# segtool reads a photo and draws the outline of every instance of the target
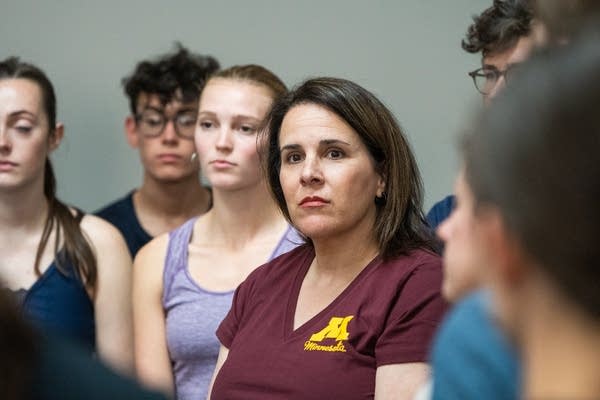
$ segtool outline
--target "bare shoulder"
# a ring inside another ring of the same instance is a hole
[[[140,249],[137,254],[134,260],[134,264],[145,263],[154,260],[164,260],[169,240],[169,234],[165,233],[158,236],[154,238]]]
[[[103,276],[110,271],[117,271],[116,275],[131,274],[131,258],[126,243],[119,230],[108,222],[100,218],[93,215],[86,214],[83,218],[80,224],[83,233],[92,247],[97,259],[98,272]]]
[[[95,247],[99,247],[119,245],[125,245],[125,242],[119,230],[111,224],[103,219],[91,214],[86,214],[83,218],[80,225],[82,230]]]
[[[164,268],[164,264],[169,240],[169,234],[165,233],[160,235],[153,239],[139,250],[134,260],[134,280],[143,279],[162,280],[162,276]]]

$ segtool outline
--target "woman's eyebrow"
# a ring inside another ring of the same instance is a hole
[[[319,142],[320,145],[342,144],[349,146],[350,146],[350,143],[337,139],[324,139]]]
[[[280,148],[280,152],[284,151],[285,150],[297,150],[301,148],[302,147],[298,144],[287,144],[289,145],[285,145]]]

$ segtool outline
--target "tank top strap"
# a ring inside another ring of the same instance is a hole
[[[294,227],[290,225],[280,240],[271,254],[269,260],[277,257],[305,243],[305,241],[301,235]]]
[[[163,303],[169,296],[172,283],[176,274],[187,266],[188,254],[188,247],[193,230],[194,225],[198,218],[199,217],[194,217],[169,233],[169,239],[164,263],[163,282]]]

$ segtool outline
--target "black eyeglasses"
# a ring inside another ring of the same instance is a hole
[[[473,80],[475,86],[478,91],[482,94],[486,95],[490,94],[500,78],[503,77],[506,82],[513,73],[513,67],[509,65],[505,70],[501,71],[495,68],[485,67],[480,68],[470,72],[468,74]]]
[[[173,122],[176,134],[180,137],[186,139],[194,139],[195,126],[197,119],[197,113],[193,111],[183,111],[178,113],[169,119],[162,113],[155,110],[148,109],[135,116],[136,121],[138,124],[139,132],[146,137],[156,137],[161,135],[169,121]]]

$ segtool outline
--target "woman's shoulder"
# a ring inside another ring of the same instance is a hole
[[[439,292],[440,290],[443,278],[443,270],[440,256],[428,250],[422,249],[416,249],[403,254],[399,255],[388,260],[383,261],[379,267],[375,269],[374,278],[378,282],[387,287],[394,288],[402,288],[406,294],[406,290],[419,292],[422,291],[432,291]]]
[[[164,233],[157,236],[152,239],[145,245],[139,250],[134,259],[134,264],[145,263],[151,262],[159,260],[163,260],[166,254],[167,249],[169,241],[169,233]],[[156,264],[162,264],[161,262]]]
[[[441,269],[442,261],[440,256],[430,250],[423,248],[417,248],[393,257],[383,263],[391,267],[396,267],[401,266],[403,270],[434,269]]]
[[[85,235],[87,240],[95,247],[97,251],[109,250],[112,248],[114,252],[116,246],[118,251],[123,247],[126,251],[127,249],[125,242],[120,231],[110,223],[97,216],[90,214],[84,214],[80,223],[81,230]]]
[[[252,271],[244,282],[250,282],[268,285],[281,279],[285,279],[290,276],[290,272],[301,268],[311,261],[314,256],[314,250],[310,245],[304,244],[293,249],[276,257]]]

